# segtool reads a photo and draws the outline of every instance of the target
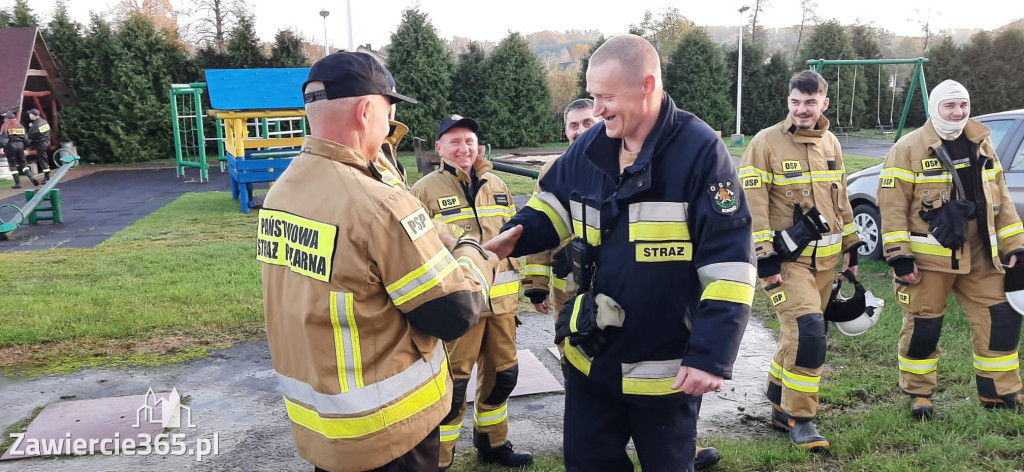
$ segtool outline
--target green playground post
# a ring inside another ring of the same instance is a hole
[[[188,84],[172,84],[169,94],[172,116],[172,124],[174,135],[176,167],[178,177],[184,176],[185,167],[195,167],[200,169],[200,181],[204,180],[209,181],[208,166],[206,161],[205,138],[201,98],[202,94],[206,89],[206,83],[192,83]]]

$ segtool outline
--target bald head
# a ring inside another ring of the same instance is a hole
[[[622,81],[632,84],[639,84],[643,82],[645,77],[651,74],[655,79],[657,88],[661,90],[662,80],[659,54],[647,40],[639,36],[630,34],[623,34],[611,38],[601,45],[591,56],[588,63],[588,68],[597,68],[611,61],[617,62],[620,67]]]

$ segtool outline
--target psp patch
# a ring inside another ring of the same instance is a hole
[[[720,214],[727,215],[731,215],[739,208],[738,203],[738,196],[735,191],[736,187],[731,180],[722,181],[709,185],[707,190],[713,201],[712,208]]]
[[[429,216],[423,208],[419,208],[414,212],[400,220],[403,228],[412,241],[415,241],[430,231],[434,229],[433,225]]]

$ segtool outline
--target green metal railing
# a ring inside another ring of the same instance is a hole
[[[200,181],[209,181],[208,166],[206,159],[205,139],[201,98],[206,89],[206,83],[191,83],[187,84],[172,84],[169,94],[171,108],[177,172],[178,177],[182,177],[186,167],[200,168]]]

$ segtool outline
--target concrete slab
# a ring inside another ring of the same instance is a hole
[[[516,386],[510,396],[515,397],[544,393],[565,392],[563,387],[532,352],[528,350],[522,349],[517,351],[519,366],[519,374]],[[477,384],[477,366],[474,366],[467,391],[466,397],[469,403],[475,401]]]

